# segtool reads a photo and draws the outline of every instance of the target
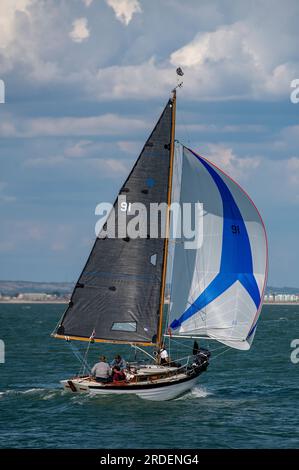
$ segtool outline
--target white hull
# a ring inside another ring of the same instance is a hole
[[[198,379],[198,376],[186,380],[169,383],[171,382],[166,383],[156,384],[153,386],[144,385],[137,388],[132,386],[122,387],[121,389],[117,387],[103,387],[102,385],[82,379],[63,380],[61,382],[65,390],[73,392],[96,394],[97,395],[115,395],[128,394],[135,395],[143,399],[154,401],[162,401],[174,399],[184,394],[194,387]]]

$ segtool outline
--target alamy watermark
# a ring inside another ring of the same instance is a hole
[[[184,249],[199,249],[203,243],[203,229],[204,211],[203,204],[199,202],[191,203],[182,203],[174,202],[168,207],[167,202],[157,203],[151,203],[146,206],[141,202],[128,203],[125,195],[119,195],[115,209],[111,203],[102,203],[98,204],[95,210],[95,214],[100,217],[95,226],[95,233],[98,238],[120,238],[124,239],[149,238],[162,238],[179,239],[184,240]]]
[[[293,104],[295,104],[299,103],[299,79],[296,79],[292,80],[290,85],[293,89],[290,95],[290,99]]]
[[[0,104],[4,104],[5,102],[5,84],[3,80],[1,78],[0,81]]]
[[[3,363],[1,364],[5,363],[5,345],[4,341],[0,339],[0,364]]]
[[[294,349],[292,350],[290,358],[292,363],[294,364],[298,364],[299,362],[299,339],[293,339],[290,344],[290,347]]]

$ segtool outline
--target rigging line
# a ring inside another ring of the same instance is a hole
[[[184,262],[185,268],[187,272],[192,285],[193,278],[194,274],[194,272],[192,272],[192,269],[188,261],[188,256],[187,258],[186,250],[184,250]],[[184,149],[182,149],[181,165],[183,168],[184,150]],[[185,241],[184,235],[182,233],[181,235],[181,243],[184,243]],[[182,202],[181,196],[181,192],[180,195],[180,202]],[[184,147],[184,146],[179,140],[178,142]],[[187,302],[189,303],[189,298],[187,298]],[[180,183],[182,184],[182,179]],[[181,173],[181,178],[182,178],[182,174]],[[190,296],[190,292],[189,290],[189,294]]]
[[[214,356],[210,359],[211,361],[217,358],[221,355],[230,350],[229,346],[228,348],[221,352],[215,356]]]
[[[166,285],[170,286],[168,294],[169,296],[169,302],[167,306],[166,320],[164,327],[164,335],[169,328],[170,313],[171,311],[171,303],[173,296],[173,284],[174,264],[176,247],[175,245],[177,241],[176,239],[177,233],[177,221],[173,217],[170,221],[169,241],[168,246],[168,267],[169,265],[168,277]],[[171,202],[179,202],[180,200],[181,187],[182,167],[182,156],[178,149],[177,144],[175,139],[174,146],[173,169]],[[171,339],[169,335],[168,345],[169,357],[171,356]]]
[[[171,306],[173,295],[173,287],[174,266],[176,246],[177,241],[175,238],[177,235],[177,224],[174,219],[171,220],[170,235],[172,238],[169,239],[168,250],[168,262],[169,266],[168,279],[167,285],[170,286],[168,294],[169,296],[169,303],[167,304],[167,308],[166,319],[164,327],[164,334],[169,331],[170,316],[171,310]],[[181,177],[181,171],[182,161],[179,157],[177,146],[175,145],[173,177],[172,194],[172,202],[179,202],[180,198],[180,194],[177,193],[180,191]],[[171,339],[169,334],[168,341],[168,347],[169,357],[171,357]]]
[[[170,226],[168,246],[168,266],[169,266],[167,282],[166,285],[170,285],[169,294],[169,304],[167,308],[167,321],[165,325],[165,329],[168,328],[168,323],[170,315],[171,303],[172,296],[173,290],[173,281],[174,265],[175,251],[176,249],[175,244],[179,242],[176,240],[177,230],[178,229],[177,224],[175,218],[171,218],[170,222]],[[181,177],[181,168],[182,162],[179,156],[176,144],[174,150],[173,174],[172,189],[172,193],[171,202],[179,202],[180,197],[178,193],[180,189]]]
[[[172,287],[170,288],[169,297],[169,304],[167,304],[167,308],[166,319],[164,329],[165,333],[168,330],[169,326],[170,311],[171,303],[171,293]],[[171,339],[169,335],[168,342],[168,350],[169,358],[171,355]],[[163,336],[164,338],[164,335]]]
[[[182,345],[188,349],[193,350],[193,346],[192,346],[186,345],[188,344],[178,340],[176,340],[172,338],[171,339],[172,341],[178,344]],[[226,346],[220,346],[214,349],[209,349],[210,352],[214,352],[219,350],[222,349],[226,348]],[[207,338],[207,342],[208,340],[210,338]]]
[[[86,374],[85,373],[85,368],[86,368],[85,364],[88,364],[87,359],[88,354],[89,352],[90,346],[93,341],[93,335],[92,335],[89,340],[85,353],[83,357],[84,363],[82,363],[82,375]]]
[[[202,279],[203,290],[201,291],[203,292],[206,290],[207,284],[206,282],[207,270],[206,271],[207,265],[205,255],[205,250],[201,248],[200,252],[201,258],[200,262],[202,263],[202,272],[204,273]],[[201,319],[205,326],[206,328],[207,326],[207,310],[205,306],[203,311],[201,308],[199,314]],[[196,270],[197,284],[198,285],[200,285],[200,271]],[[204,224],[204,218],[203,220],[204,214],[200,223]],[[210,255],[208,259],[211,259]]]
[[[66,308],[65,307],[63,315],[59,318],[59,319],[54,329],[51,334],[51,336],[54,336],[56,334],[59,327],[61,325],[63,316],[65,312],[69,305],[69,302],[71,301],[69,301]]]
[[[189,262],[188,263],[188,258],[186,254],[187,250],[184,249],[184,260],[185,268],[188,274],[190,281],[191,285],[189,289],[189,295],[188,293],[187,303],[189,303],[190,289],[191,288],[194,274],[194,271],[193,271],[191,266]],[[193,304],[193,301],[192,302]]]
[[[189,276],[190,281],[191,279],[191,284],[193,279],[193,274],[191,268],[191,267],[188,262],[188,257],[187,259],[186,252],[188,250],[184,250],[184,259],[185,267]],[[184,149],[182,149],[182,162],[181,164],[183,168],[184,153]],[[184,234],[181,234],[181,239],[183,244],[185,241]],[[181,193],[180,195],[180,202],[182,202]],[[182,180],[181,181],[181,186],[182,184]],[[182,143],[181,145],[183,145]],[[182,174],[181,177],[182,178]],[[182,227],[181,228],[182,230]],[[190,295],[190,292],[189,293]],[[188,302],[188,299],[187,300]]]
[[[87,372],[91,373],[91,369],[87,362],[85,360],[81,353],[76,346],[73,345],[71,341],[67,341],[67,342],[72,350],[72,351],[74,355],[79,361],[81,364],[81,365],[85,363],[85,368],[89,371]],[[78,374],[79,375],[81,371],[81,367]]]
[[[170,301],[167,310],[167,322],[165,325],[165,329],[168,328],[168,323],[170,316],[171,305],[171,301],[173,293],[173,285],[174,263],[176,247],[177,240],[176,240],[178,225],[176,220],[174,216],[170,221],[169,241],[168,248],[168,262],[169,268],[168,277],[167,281],[170,286],[169,293],[169,297]],[[176,203],[180,201],[181,188],[182,166],[182,157],[181,153],[178,148],[175,140],[174,149],[173,167],[172,190],[171,201]]]
[[[131,346],[133,348],[136,350],[138,350],[142,352],[148,356],[152,359],[155,360],[155,358],[150,354],[146,351],[135,344],[132,343]]]
[[[170,312],[172,295],[173,283],[172,284],[173,266],[174,258],[173,253],[173,249],[170,253],[170,249],[168,252],[168,261],[172,261],[168,265],[171,266],[169,273],[169,278],[166,283],[166,285],[170,286],[169,292],[168,293],[169,299],[169,303],[167,304],[164,328],[164,332],[163,337],[165,334],[167,330],[168,332],[169,324]]]
[[[222,349],[226,348],[225,344],[224,346],[220,346],[217,348],[209,350],[211,349],[208,350],[211,352],[213,352],[218,351]]]
[[[182,126],[184,129],[185,135],[186,133],[187,142],[189,142],[190,147],[192,142],[185,120],[185,115],[181,108],[179,114],[181,118],[182,122]]]

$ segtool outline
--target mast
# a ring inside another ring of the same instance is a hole
[[[162,330],[163,326],[163,315],[165,294],[167,267],[168,250],[169,238],[170,216],[170,209],[172,189],[173,171],[174,152],[175,134],[176,106],[176,88],[171,92],[173,93],[172,100],[171,130],[170,153],[170,158],[168,180],[167,208],[166,221],[166,233],[164,245],[163,262],[162,274],[161,291],[160,297],[159,316],[159,320],[157,336],[157,344],[160,349],[163,342]]]

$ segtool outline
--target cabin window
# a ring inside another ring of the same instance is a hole
[[[137,322],[114,322],[111,329],[114,331],[135,332],[137,331]]]

